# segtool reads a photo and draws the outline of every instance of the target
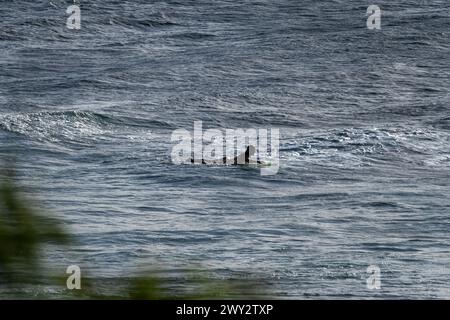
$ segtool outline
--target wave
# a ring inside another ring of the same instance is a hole
[[[8,132],[22,135],[35,140],[53,143],[77,144],[81,144],[85,145],[94,142],[102,141],[109,142],[117,136],[121,129],[128,128],[138,127],[144,130],[148,128],[165,128],[170,127],[170,124],[156,120],[132,118],[133,117],[117,117],[93,112],[74,110],[69,111],[51,112],[46,111],[33,113],[29,113],[11,114],[0,116],[0,129]]]
[[[116,16],[108,18],[108,24],[113,25],[117,25],[125,27],[131,27],[137,29],[144,29],[178,25],[177,23],[170,21],[163,13],[158,15],[151,18],[142,18],[135,15],[121,16]]]
[[[445,117],[440,119],[439,119],[433,122],[432,121],[432,125],[438,128],[446,130],[450,130],[450,117]]]
[[[297,135],[289,138],[283,137],[288,141],[282,145],[281,151],[288,160],[300,159],[307,161],[330,163],[336,166],[346,166],[362,165],[366,162],[386,160],[390,163],[403,162],[408,163],[412,162],[424,165],[443,165],[448,166],[448,160],[450,156],[448,149],[448,141],[450,137],[446,133],[426,128],[413,128],[400,127],[396,128],[374,128],[368,129],[354,128],[316,132],[302,136]]]
[[[107,124],[108,118],[99,114],[81,111],[65,111],[61,112],[45,112],[18,114],[11,114],[0,117],[0,128],[6,131],[22,135],[42,141],[56,142],[67,141],[65,142],[73,141],[71,142],[79,141],[81,137],[92,137],[102,135]]]
[[[182,33],[179,33],[168,36],[171,38],[181,39],[190,40],[197,40],[210,39],[215,37],[215,35],[213,34],[198,32],[186,32]]]

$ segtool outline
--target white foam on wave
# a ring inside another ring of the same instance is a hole
[[[450,156],[448,145],[450,138],[447,133],[428,128],[416,128],[398,127],[394,128],[383,127],[379,128],[352,128],[327,131],[323,130],[310,132],[295,133],[290,137],[285,137],[285,141],[282,145],[281,158],[288,162],[309,162],[321,164],[331,163],[335,166],[351,167],[371,164],[371,160],[393,160],[409,162],[414,161],[429,165],[446,165]]]

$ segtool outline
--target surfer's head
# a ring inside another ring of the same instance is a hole
[[[250,157],[251,157],[255,154],[256,150],[255,146],[249,145],[246,150],[245,155],[245,161],[248,162],[249,162]]]

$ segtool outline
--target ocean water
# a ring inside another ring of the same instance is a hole
[[[64,271],[67,264],[77,264],[102,278],[127,276],[136,266],[160,265],[169,270],[200,264],[218,278],[235,278],[251,274],[268,280],[272,297],[289,298],[450,298],[450,2],[442,0],[359,1],[353,0],[315,1],[310,0],[196,1],[93,0],[77,1],[81,8],[81,30],[66,29],[66,9],[73,1],[0,1],[0,158],[16,158],[20,182],[78,238],[73,250],[63,253],[49,252],[53,268]],[[245,170],[239,167],[175,165],[171,161],[171,133],[180,127],[191,131],[196,120],[202,120],[205,128],[278,128],[280,132],[280,170],[275,176],[261,176],[259,170]],[[381,30],[366,29],[366,9],[373,3],[382,8]],[[379,266],[381,273],[381,290],[369,290],[366,284],[368,266]]]

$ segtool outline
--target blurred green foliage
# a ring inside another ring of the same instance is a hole
[[[68,235],[64,232],[55,219],[48,217],[41,216],[32,209],[31,202],[26,201],[19,191],[14,181],[15,177],[14,171],[10,170],[0,176],[0,186],[0,282],[7,285],[18,283],[29,283],[37,279],[36,275],[41,271],[40,259],[39,255],[44,244],[49,243],[63,244],[67,243],[69,239]]]

